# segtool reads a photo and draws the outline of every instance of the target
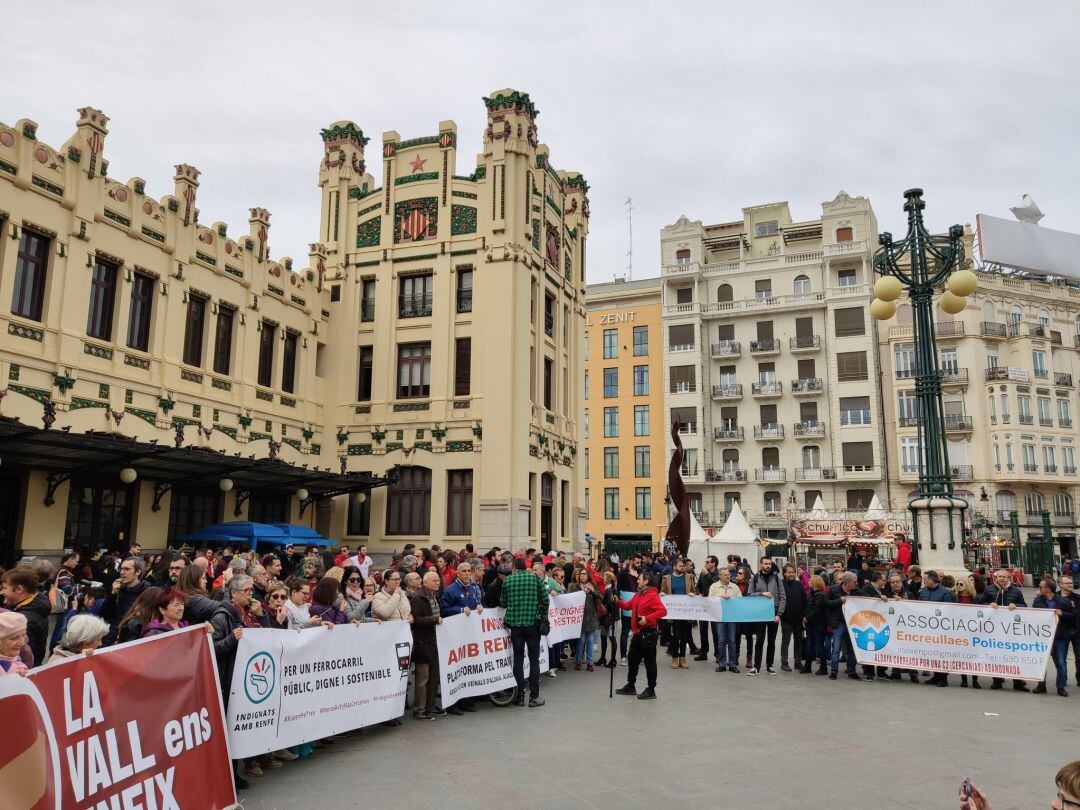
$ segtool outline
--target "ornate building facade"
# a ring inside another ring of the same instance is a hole
[[[4,494],[0,499],[0,562],[76,544],[103,546],[137,539],[146,548],[161,548],[204,524],[233,519],[309,523],[328,535],[388,551],[408,541],[568,547],[584,535],[579,464],[585,252],[588,223],[587,184],[579,174],[555,171],[537,137],[535,107],[527,95],[504,89],[486,99],[488,125],[475,170],[458,175],[456,125],[443,121],[435,135],[407,140],[387,131],[381,146],[381,187],[364,162],[368,140],[353,122],[338,122],[323,131],[321,220],[304,267],[270,255],[270,212],[253,207],[246,231],[235,233],[224,222],[200,223],[198,169],[179,164],[171,193],[153,198],[140,177],[119,181],[108,176],[108,118],[93,107],[80,110],[75,134],[58,149],[40,142],[32,120],[0,126],[0,376],[0,448]]]

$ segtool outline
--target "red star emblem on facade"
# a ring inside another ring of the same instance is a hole
[[[411,171],[415,173],[419,172],[423,170],[426,159],[421,158],[419,155],[410,163]]]

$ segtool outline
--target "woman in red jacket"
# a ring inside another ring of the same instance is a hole
[[[628,679],[626,685],[615,691],[623,695],[636,695],[640,700],[656,699],[655,689],[657,678],[656,651],[658,638],[657,622],[667,614],[658,592],[655,575],[650,572],[642,572],[638,578],[638,592],[628,601],[616,600],[619,608],[631,611],[631,626],[633,634],[629,649],[627,665]],[[637,695],[635,685],[639,666],[643,661],[647,679],[647,688]]]

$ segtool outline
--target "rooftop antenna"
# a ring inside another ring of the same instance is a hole
[[[627,281],[632,281],[632,267],[633,245],[632,218],[633,205],[631,196],[626,198],[625,205],[627,209],[628,223],[629,247],[627,254],[628,261],[627,268]]]

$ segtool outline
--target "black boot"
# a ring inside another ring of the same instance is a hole
[[[638,700],[647,700],[656,699],[656,695],[654,689],[651,687],[646,687],[638,696]]]
[[[636,695],[636,689],[633,685],[629,683],[618,689],[614,693],[621,695]]]
[[[824,662],[821,662],[816,672],[817,675],[827,675],[827,668]]]

